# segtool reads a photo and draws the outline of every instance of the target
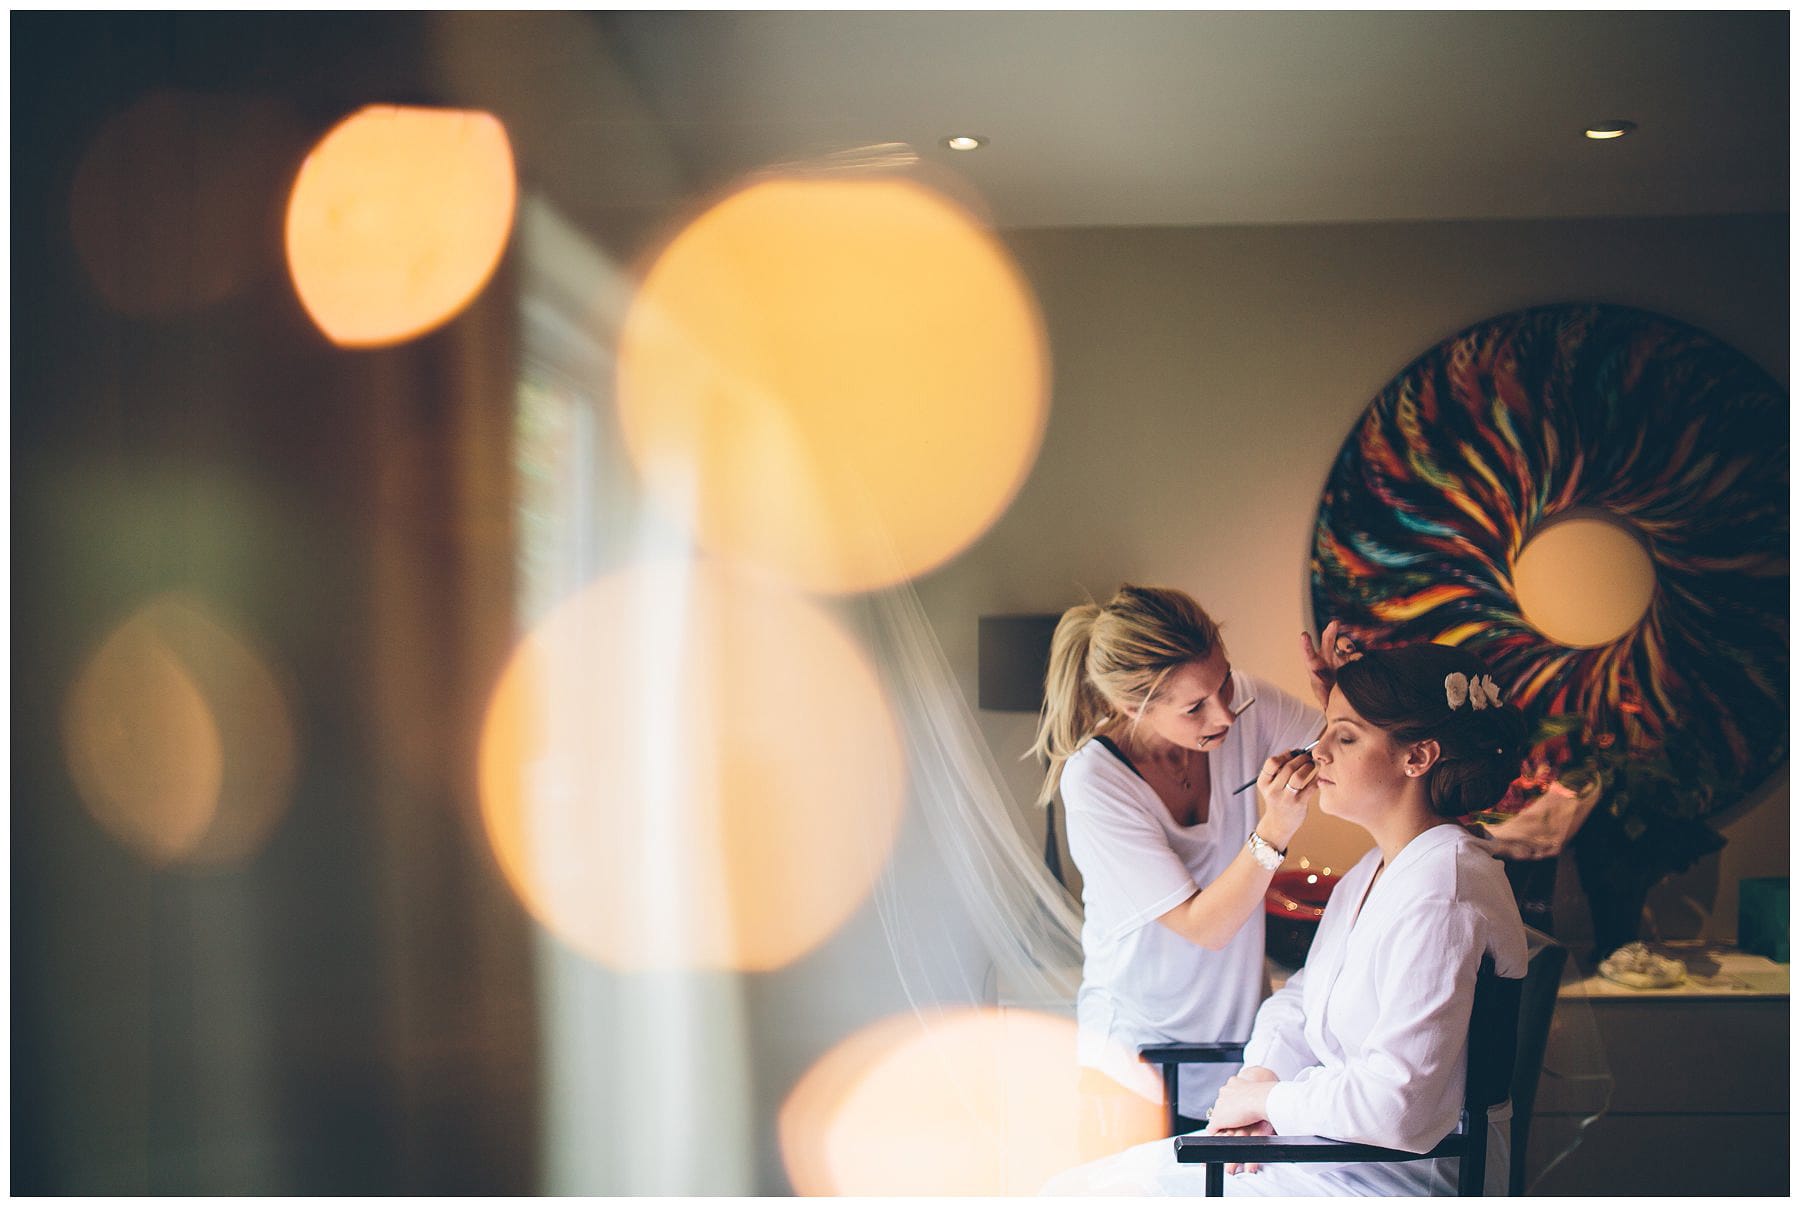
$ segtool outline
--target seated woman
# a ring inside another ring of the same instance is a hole
[[[1479,961],[1490,954],[1500,976],[1523,977],[1527,960],[1525,932],[1501,864],[1453,819],[1497,802],[1519,765],[1525,725],[1476,658],[1450,647],[1427,645],[1373,652],[1341,668],[1328,703],[1326,733],[1315,750],[1319,808],[1364,827],[1377,844],[1335,887],[1304,968],[1259,1010],[1241,1073],[1226,1083],[1212,1109],[1208,1133],[1316,1135],[1424,1153],[1456,1127],[1463,1097],[1469,1019]],[[1227,1195],[1423,1195],[1455,1193],[1455,1160],[1390,1164],[1290,1165],[1228,1169]],[[1160,1139],[1068,1172],[1047,1186],[1045,1193],[1200,1194],[1203,1168],[1175,1164],[1172,1142]],[[1504,1105],[1490,1118],[1489,1193],[1505,1193],[1507,1149]]]

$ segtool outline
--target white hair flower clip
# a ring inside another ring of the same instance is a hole
[[[1469,696],[1471,684],[1465,674],[1453,672],[1445,677],[1444,684],[1448,705],[1453,710],[1460,708]]]
[[[1499,707],[1503,701],[1499,687],[1489,675],[1469,676],[1459,673],[1450,673],[1444,680],[1447,703],[1453,711],[1461,707],[1466,700],[1474,710],[1482,710],[1490,706]]]

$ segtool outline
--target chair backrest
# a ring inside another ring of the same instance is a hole
[[[1525,1193],[1525,1165],[1529,1135],[1548,1037],[1568,949],[1548,940],[1532,958],[1523,984],[1517,1031],[1517,1048],[1511,1094],[1513,1105],[1509,1194],[1517,1197]]]
[[[1518,1037],[1517,1024],[1524,981],[1519,978],[1502,978],[1496,974],[1492,956],[1484,956],[1479,967],[1469,1028],[1468,1074],[1465,1089],[1465,1108],[1477,1116],[1507,1098],[1512,1088]]]
[[[1567,949],[1548,941],[1531,959],[1524,978],[1502,978],[1496,974],[1491,956],[1484,956],[1479,968],[1469,1030],[1468,1075],[1462,1121],[1465,1147],[1459,1170],[1459,1195],[1476,1196],[1485,1193],[1487,1110],[1511,1097],[1513,1105],[1508,1185],[1510,1195],[1522,1194],[1525,1147],[1552,1014]]]
[[[1523,979],[1497,976],[1492,956],[1484,955],[1479,967],[1467,1038],[1468,1060],[1464,1101],[1459,1130],[1462,1138],[1458,1180],[1459,1197],[1481,1196],[1485,1185],[1487,1161],[1487,1110],[1507,1098],[1512,1081],[1517,1045],[1517,1020]]]

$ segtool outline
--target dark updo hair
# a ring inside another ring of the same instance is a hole
[[[1441,756],[1424,778],[1432,809],[1439,817],[1460,818],[1497,805],[1518,773],[1524,753],[1526,728],[1521,712],[1509,702],[1477,708],[1473,699],[1465,698],[1454,708],[1446,681],[1455,674],[1472,681],[1491,675],[1489,666],[1467,651],[1437,644],[1420,644],[1370,652],[1338,669],[1337,686],[1360,715],[1401,744],[1436,740]]]

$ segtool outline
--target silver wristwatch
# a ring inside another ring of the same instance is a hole
[[[1259,866],[1266,870],[1273,871],[1279,869],[1287,854],[1286,850],[1275,847],[1253,830],[1247,839],[1246,844]]]

